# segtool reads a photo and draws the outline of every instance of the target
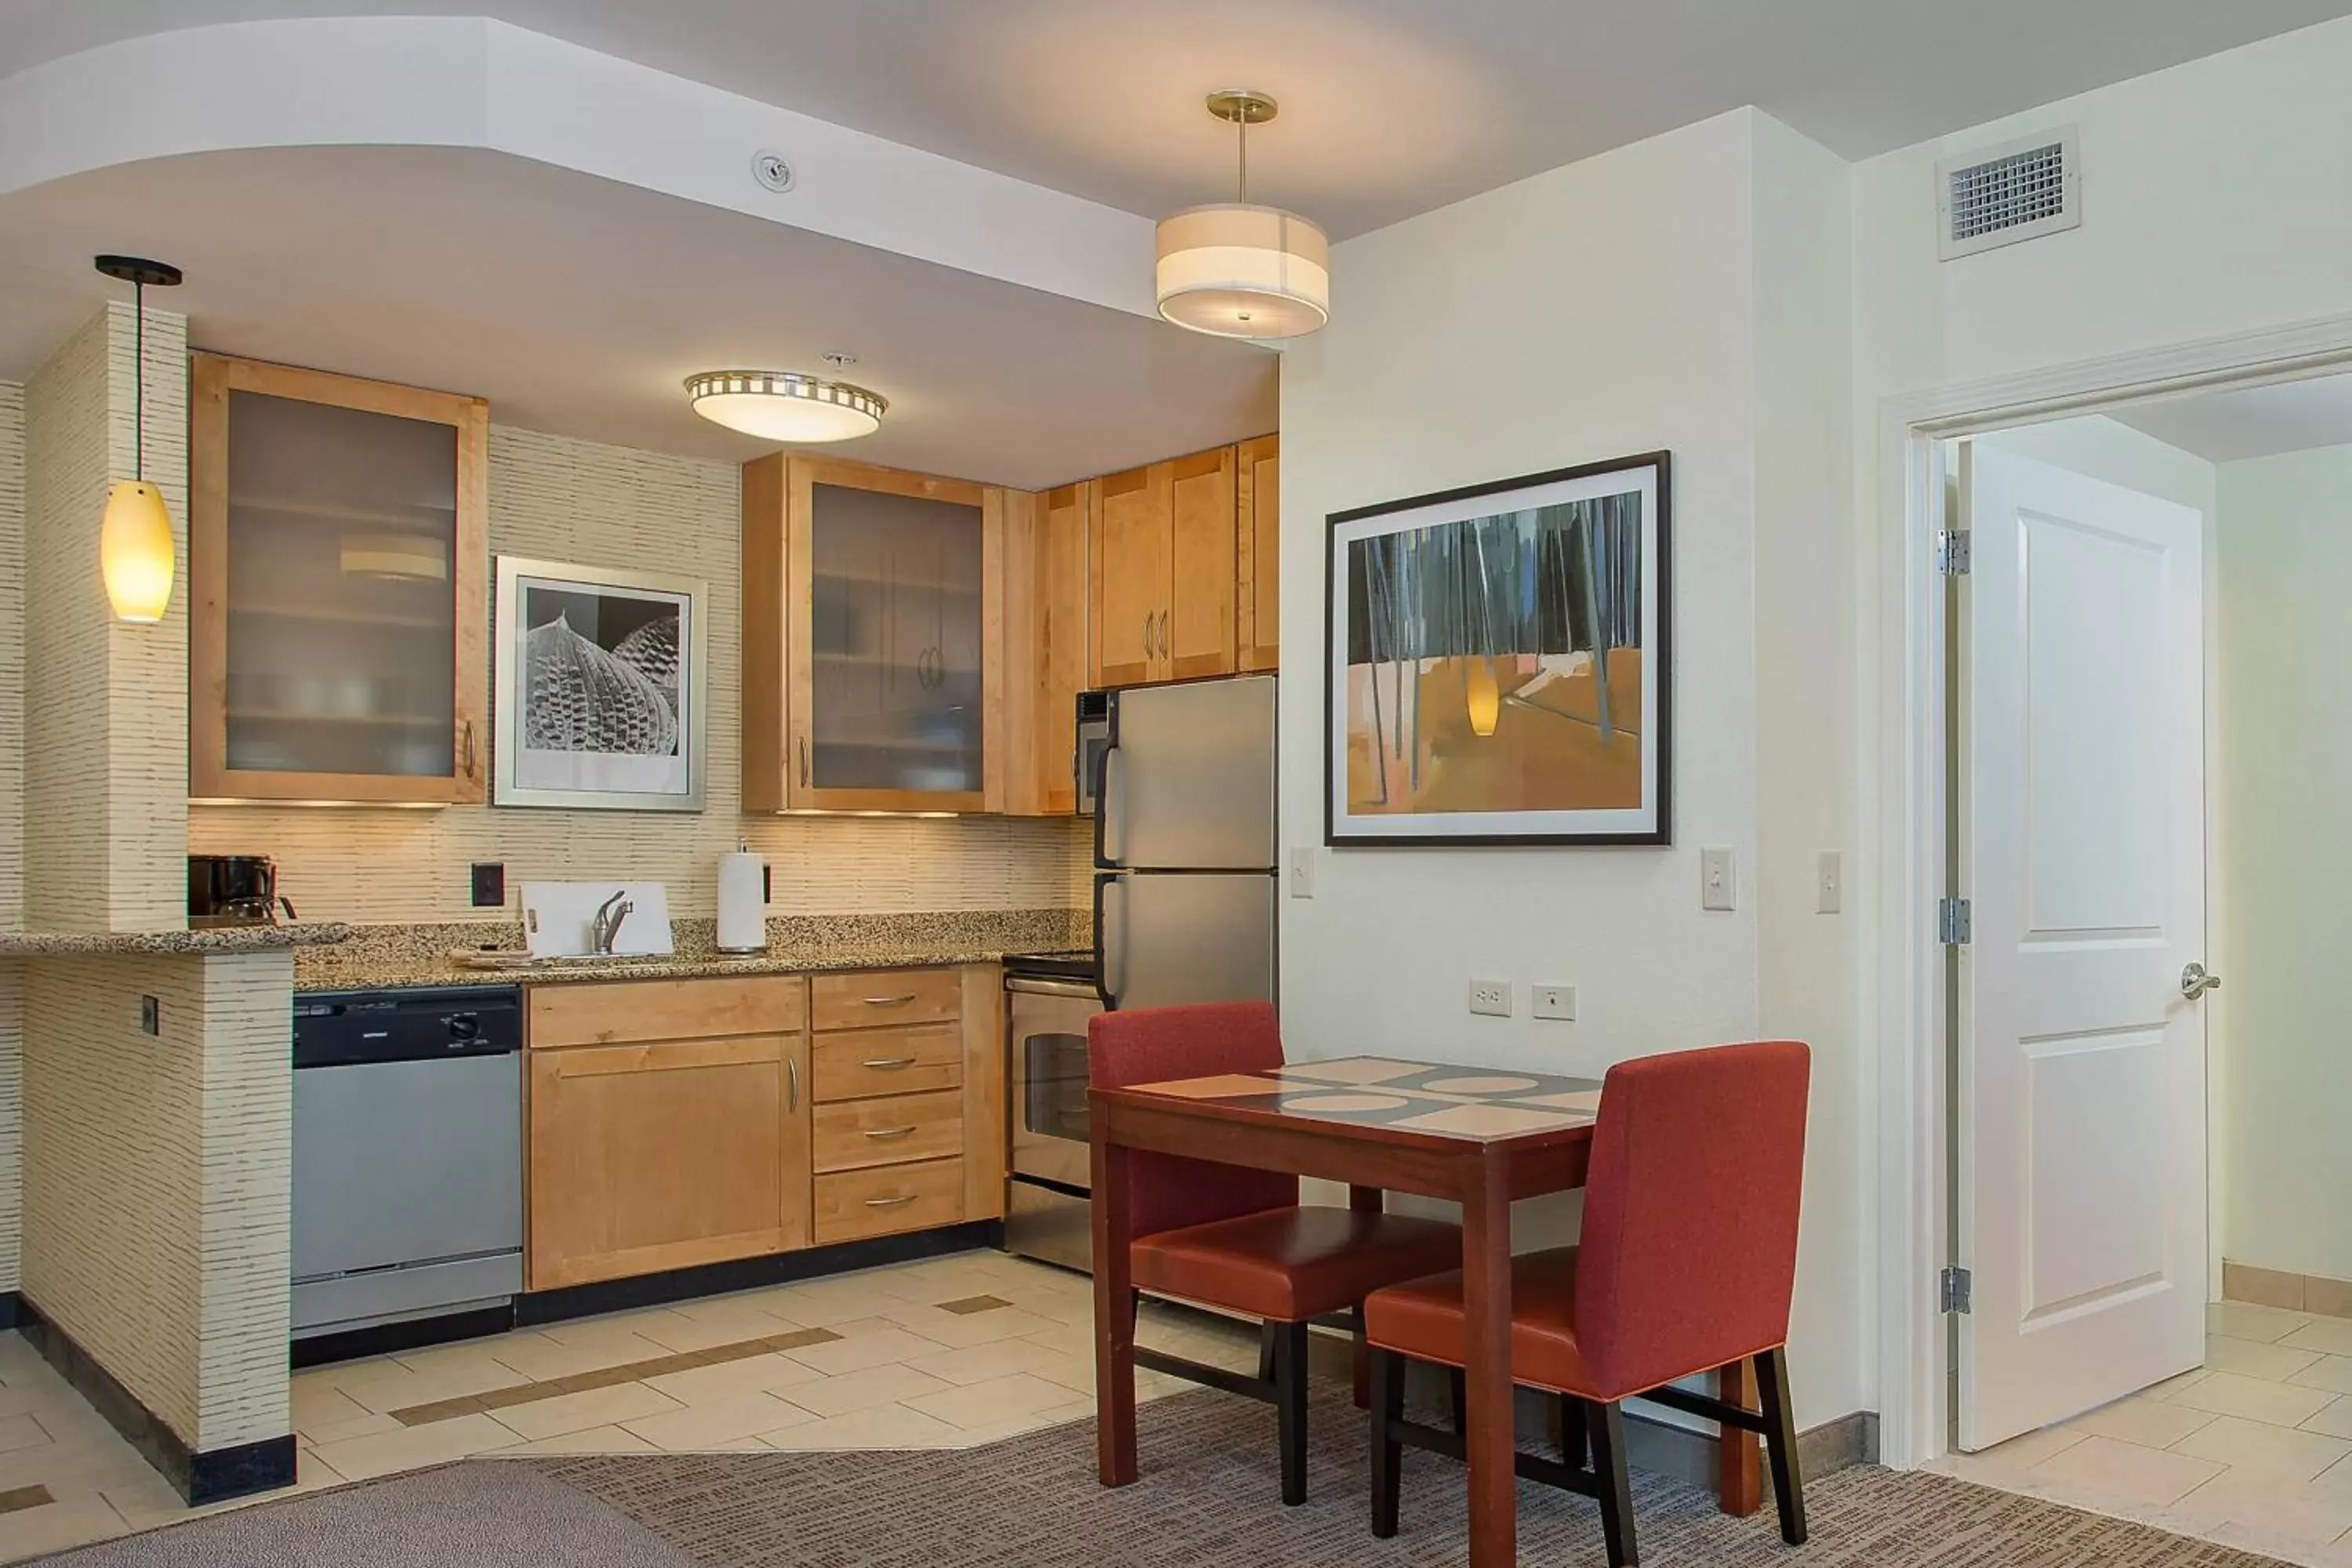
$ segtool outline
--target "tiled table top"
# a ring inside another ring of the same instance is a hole
[[[1503,1072],[1377,1058],[1353,1058],[1288,1065],[1265,1075],[1223,1075],[1135,1086],[1132,1092],[1220,1105],[1300,1121],[1399,1130],[1479,1142],[1589,1126],[1596,1120],[1602,1088],[1600,1080],[1548,1074]]]

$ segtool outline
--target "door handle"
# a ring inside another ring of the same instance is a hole
[[[915,1201],[915,1194],[910,1194],[865,1199],[865,1206],[875,1208],[891,1208],[905,1205]]]
[[[799,783],[803,789],[810,785],[810,757],[808,738],[803,734],[798,738],[799,767]]]
[[[787,1071],[787,1088],[788,1091],[787,1112],[796,1112],[800,1097],[799,1075],[796,1058],[788,1057],[785,1061]]]
[[[863,1068],[872,1070],[898,1070],[909,1068],[915,1064],[918,1058],[910,1056],[890,1058],[866,1059],[860,1064]]]
[[[896,1127],[867,1130],[863,1134],[871,1141],[894,1141],[909,1136],[919,1129],[913,1123]]]
[[[864,1005],[872,1007],[901,1006],[916,1001],[916,994],[908,993],[882,996],[866,996],[862,999]]]
[[[2184,998],[2193,1001],[2202,996],[2207,991],[2219,989],[2221,983],[2219,974],[2210,973],[2201,963],[2192,962],[2183,969],[2180,979],[2180,991]]]
[[[469,718],[464,721],[462,737],[463,763],[466,775],[469,780],[478,777],[474,721]]]
[[[1169,653],[1169,626],[1170,612],[1164,609],[1158,613],[1158,654],[1164,658]]]

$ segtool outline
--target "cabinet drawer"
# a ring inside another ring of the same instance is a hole
[[[824,1030],[902,1025],[955,1019],[960,1016],[961,984],[959,970],[950,967],[815,975],[811,982],[814,1027]]]
[[[962,1094],[953,1089],[940,1092],[863,1100],[817,1107],[814,1113],[814,1168],[821,1173],[889,1164],[903,1164],[961,1155],[963,1142]]]
[[[529,1046],[535,1047],[597,1045],[632,1041],[792,1033],[803,1027],[806,1014],[804,982],[799,976],[777,975],[740,978],[610,983],[584,982],[528,987]]]
[[[814,1239],[821,1245],[899,1232],[942,1226],[961,1222],[964,1216],[962,1160],[946,1159],[924,1163],[818,1175],[814,1180]]]
[[[817,1038],[814,1057],[814,1099],[820,1103],[953,1089],[961,1083],[963,1043],[959,1025],[949,1023],[832,1034]]]

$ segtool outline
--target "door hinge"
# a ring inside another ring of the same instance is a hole
[[[1941,1271],[1939,1278],[1940,1311],[1948,1314],[1968,1314],[1971,1313],[1972,1275],[1969,1269],[1958,1268],[1947,1268]]]
[[[1971,555],[1971,533],[1966,530],[1945,530],[1937,534],[1936,561],[1937,571],[1945,576],[1960,576],[1969,574]]]
[[[1971,941],[1971,911],[1969,900],[1965,899],[1947,898],[1938,901],[1937,921],[1938,942],[1949,945],[1966,945]]]

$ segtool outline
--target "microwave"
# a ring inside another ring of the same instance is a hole
[[[1111,734],[1110,695],[1107,690],[1082,691],[1076,695],[1076,741],[1072,761],[1079,816],[1094,816],[1097,807],[1096,794],[1099,782],[1103,757],[1109,745]]]

